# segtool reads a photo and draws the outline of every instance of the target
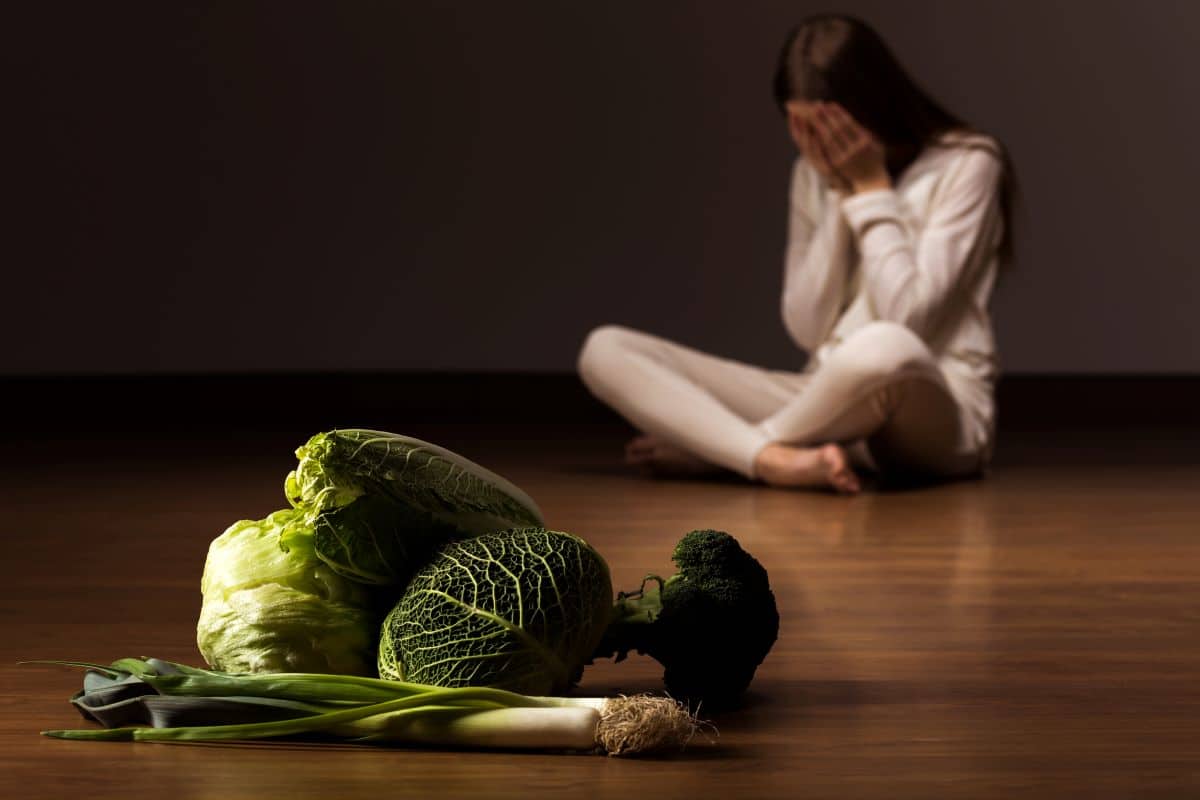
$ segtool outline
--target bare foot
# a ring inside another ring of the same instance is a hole
[[[625,463],[640,467],[653,474],[667,476],[694,476],[715,474],[720,471],[719,467],[701,459],[684,450],[648,435],[640,435],[628,442],[625,449]]]
[[[828,444],[816,447],[799,447],[776,443],[772,443],[763,448],[755,459],[755,471],[760,479],[772,486],[796,488],[813,488],[828,487],[843,493],[853,494],[860,491],[861,485],[858,477],[851,468],[846,453],[840,445]]]

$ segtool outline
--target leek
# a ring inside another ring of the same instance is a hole
[[[474,687],[449,688],[363,677],[314,673],[234,674],[196,668],[157,659],[121,659],[109,665],[59,661],[28,662],[87,668],[83,689],[70,698],[85,718],[101,723],[105,728],[42,731],[48,737],[81,740],[179,742],[270,739],[283,736],[314,735],[348,742],[452,748],[483,748],[588,751],[624,756],[682,750],[703,725],[686,707],[671,698],[644,695],[598,698],[528,696],[496,688]]]

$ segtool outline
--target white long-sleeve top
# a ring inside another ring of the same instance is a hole
[[[997,248],[1004,230],[998,192],[1002,169],[997,142],[983,133],[950,132],[924,148],[891,188],[848,195],[829,187],[812,165],[799,155],[793,165],[782,306],[783,321],[790,336],[810,356],[806,371],[814,370],[854,330],[876,319],[901,323],[920,336],[933,353],[956,399],[971,415],[972,438],[990,455],[994,429],[993,386],[999,371],[994,338],[987,308],[999,263]]]

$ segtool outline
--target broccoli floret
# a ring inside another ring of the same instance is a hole
[[[765,568],[727,533],[713,530],[695,530],[682,537],[671,556],[679,572],[666,579],[649,574],[638,591],[618,593],[611,622],[593,657],[623,660],[631,649],[653,657],[665,667],[664,681],[669,692],[678,698],[702,702],[710,708],[731,705],[740,697],[778,636],[779,615]]]

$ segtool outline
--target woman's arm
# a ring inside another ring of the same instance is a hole
[[[903,324],[925,339],[932,333],[951,295],[974,276],[966,275],[973,249],[987,236],[995,236],[999,221],[997,188],[1003,166],[997,156],[984,149],[971,149],[957,160],[939,193],[927,227],[916,244],[902,221],[896,192],[892,189],[876,189],[847,196],[840,205],[859,243],[865,289],[876,313],[881,318]]]
[[[839,253],[839,226],[843,224],[836,204],[825,209],[823,214],[817,215],[817,199],[823,189],[813,168],[800,157],[796,157],[792,171],[782,305],[782,315],[785,327],[795,343],[810,353],[819,347],[835,323],[844,301],[847,279],[847,265]]]

